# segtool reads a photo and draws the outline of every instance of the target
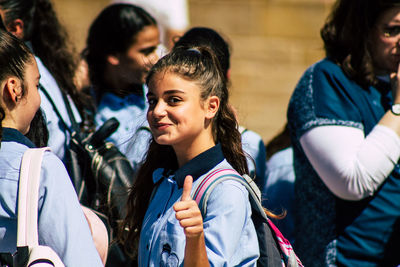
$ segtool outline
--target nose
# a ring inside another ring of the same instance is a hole
[[[152,65],[153,65],[158,61],[159,57],[158,52],[157,54],[157,49],[155,49],[148,57],[149,60]]]
[[[162,101],[158,101],[157,103],[152,110],[152,114],[153,118],[157,120],[162,118],[163,117],[167,114],[166,108],[166,104]]]

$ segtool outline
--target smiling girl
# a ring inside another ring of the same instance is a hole
[[[225,181],[218,185],[212,192],[208,201],[207,214],[203,219],[197,204],[190,197],[191,188],[205,176],[217,168],[234,169],[242,174],[249,172],[246,159],[241,147],[241,139],[234,114],[228,103],[228,92],[225,80],[215,56],[208,48],[200,47],[193,49],[177,49],[161,59],[151,70],[147,78],[149,90],[147,95],[149,106],[147,117],[153,136],[145,162],[139,171],[137,180],[130,194],[128,204],[128,212],[124,225],[130,232],[125,238],[126,246],[132,250],[138,245],[139,266],[210,266],[255,266],[259,253],[257,237],[251,217],[251,210],[247,190],[236,181]]]

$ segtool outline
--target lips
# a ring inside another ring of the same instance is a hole
[[[153,124],[152,124],[154,129],[155,129],[159,131],[165,130],[167,128],[172,124],[166,123],[155,123]]]

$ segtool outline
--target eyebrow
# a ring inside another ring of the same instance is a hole
[[[168,95],[175,94],[179,93],[177,94],[185,94],[185,92],[181,90],[177,89],[170,89],[172,90],[168,90],[162,95]],[[149,96],[155,95],[151,92],[148,92],[146,96],[148,97]]]

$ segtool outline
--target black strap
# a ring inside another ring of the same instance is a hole
[[[63,98],[71,123],[71,128],[67,125],[58,109],[50,95],[44,87],[43,85],[39,84],[39,88],[44,94],[51,104],[55,112],[66,129],[71,135],[74,131],[79,131],[79,127],[77,122],[76,121],[74,116],[69,102],[65,94],[61,91]]]
[[[13,267],[13,255],[10,253],[0,253],[0,266],[4,266]]]

